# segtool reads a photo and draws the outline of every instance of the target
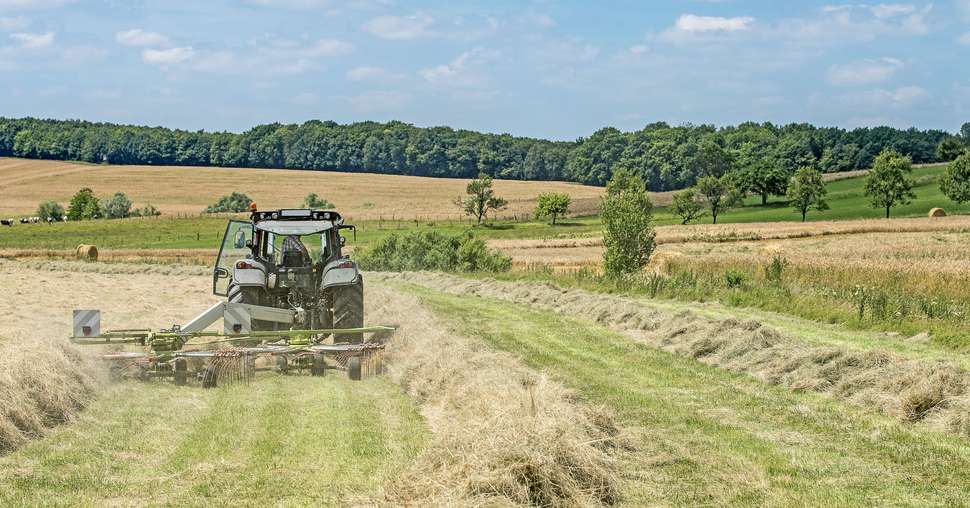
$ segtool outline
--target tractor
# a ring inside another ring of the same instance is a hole
[[[364,327],[363,278],[355,262],[342,253],[346,238],[340,232],[354,229],[335,211],[304,209],[284,209],[261,211],[252,206],[249,220],[229,220],[212,274],[212,293],[226,298],[184,324],[156,331],[148,329],[101,330],[100,310],[75,309],[72,343],[90,345],[138,345],[146,349],[142,352],[116,351],[102,355],[115,377],[132,377],[140,379],[171,378],[179,386],[196,377],[206,389],[228,381],[251,379],[257,370],[273,370],[281,374],[304,371],[319,377],[328,369],[344,370],[351,379],[360,380],[363,374],[380,374],[385,341],[396,328],[389,326]],[[224,330],[212,331],[209,327],[221,318]],[[271,359],[273,365],[260,367],[260,358]]]
[[[253,207],[249,221],[232,220],[228,223],[213,273],[213,293],[227,298],[229,302],[292,310],[295,314],[294,324],[305,329],[353,329],[363,327],[363,278],[354,261],[341,253],[346,241],[340,232],[346,230],[355,231],[354,226],[345,224],[339,212],[304,209],[287,209],[259,211]],[[334,343],[360,344],[363,338],[360,333],[335,334]],[[253,319],[252,331],[270,331],[278,329],[280,323]]]

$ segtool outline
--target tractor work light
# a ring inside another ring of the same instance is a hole
[[[285,209],[280,211],[280,216],[286,218],[312,218],[312,210],[302,209]]]
[[[255,268],[254,265],[249,262],[244,260],[241,260],[236,263],[236,269],[251,269]]]

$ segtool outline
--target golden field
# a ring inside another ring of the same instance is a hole
[[[374,174],[292,170],[161,166],[128,166],[94,165],[69,162],[0,158],[0,216],[5,218],[33,214],[41,201],[54,200],[66,205],[78,188],[89,187],[101,198],[107,197],[118,191],[125,192],[137,208],[151,203],[164,214],[197,214],[220,197],[235,191],[244,192],[263,208],[298,207],[311,191],[332,202],[346,215],[356,219],[402,218],[431,219],[459,218],[461,214],[453,202],[464,190],[469,180]],[[572,211],[576,214],[594,214],[603,188],[563,182],[533,182],[496,180],[494,187],[497,194],[510,202],[508,208],[500,212],[500,217],[521,217],[534,211],[537,194],[544,192],[567,192],[573,199]]]

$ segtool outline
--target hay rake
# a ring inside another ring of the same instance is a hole
[[[256,319],[277,323],[277,327],[285,327],[299,320],[296,311],[238,303],[219,302],[188,323],[157,331],[146,329],[122,329],[101,331],[101,315],[99,310],[74,310],[74,331],[70,341],[80,345],[122,346],[140,346],[142,351],[119,350],[102,354],[113,378],[133,378],[142,380],[171,379],[177,385],[186,385],[192,380],[198,380],[204,388],[237,383],[248,383],[259,371],[274,371],[280,374],[302,373],[321,377],[329,370],[345,371],[351,380],[382,373],[384,342],[395,329],[391,325],[341,329],[283,329],[268,331],[253,331],[250,323]],[[334,343],[332,338],[349,334],[369,337],[360,343]],[[208,330],[219,319],[223,319],[224,331]]]

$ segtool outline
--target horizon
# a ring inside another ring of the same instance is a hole
[[[429,0],[409,4],[379,0],[360,0],[343,5],[329,0],[221,0],[207,3],[97,0],[0,0],[0,70],[9,91],[0,96],[0,116],[70,119],[195,130],[241,132],[256,125],[328,118],[341,124],[397,120],[420,127],[446,126],[457,129],[570,142],[609,125],[628,132],[654,122],[724,126],[747,122],[798,123],[846,128],[883,126],[955,132],[970,118],[970,81],[952,61],[970,53],[970,0],[839,5],[819,0],[780,5],[765,0],[653,2],[648,8],[629,0],[601,6],[565,1],[443,3]]]

